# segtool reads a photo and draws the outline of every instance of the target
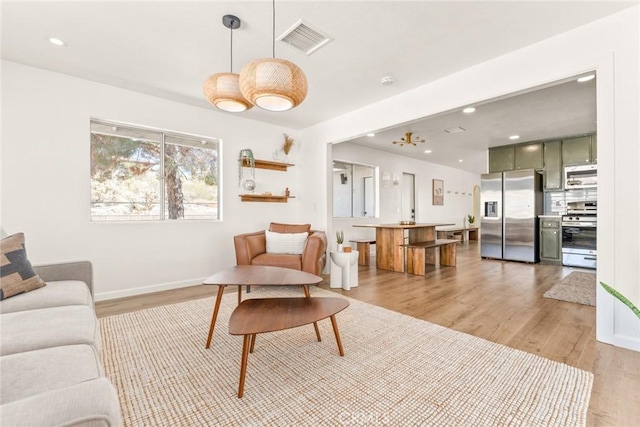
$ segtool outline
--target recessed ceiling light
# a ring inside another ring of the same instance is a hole
[[[424,153],[428,154],[432,153],[432,150],[425,150]]]
[[[376,136],[375,135],[375,133],[369,133],[365,136],[370,137]]]
[[[458,162],[462,163],[463,161],[463,159],[459,159]]]
[[[513,135],[509,136],[509,139],[512,140],[516,140],[520,138],[520,136],[518,135]]]
[[[462,110],[462,112],[467,114],[472,113],[476,111],[475,107],[467,107]]]
[[[577,83],[578,81],[580,83],[589,81],[595,78],[595,74],[591,74],[589,75],[583,76],[577,79]]]
[[[48,40],[51,44],[55,44],[54,45],[63,47],[67,45],[64,41],[58,38],[53,37],[49,37]]]

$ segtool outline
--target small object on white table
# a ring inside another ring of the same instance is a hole
[[[359,254],[359,251],[345,252],[330,251],[331,264],[330,279],[330,288],[338,288],[342,287],[343,290],[349,290],[353,287],[358,287],[358,267],[357,263]]]

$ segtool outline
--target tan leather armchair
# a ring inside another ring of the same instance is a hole
[[[281,233],[293,233],[308,232],[309,236],[306,241],[301,255],[291,254],[274,254],[266,253],[266,236],[264,231],[243,234],[234,236],[234,241],[237,265],[251,265],[274,266],[299,270],[320,276],[325,266],[327,242],[326,232],[310,230],[310,224],[290,224],[270,223],[269,231]]]

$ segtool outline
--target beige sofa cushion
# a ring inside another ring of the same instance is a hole
[[[74,305],[81,305],[93,307],[93,301],[88,286],[82,281],[64,281],[48,282],[45,287],[4,300],[0,301],[0,313],[11,313],[21,311],[63,306]]]
[[[102,377],[103,373],[96,351],[93,346],[82,344],[49,348],[4,356],[0,358],[0,369],[2,373],[0,380],[0,401],[4,404],[45,392],[63,388],[82,382]]]
[[[98,324],[93,308],[79,305],[73,306],[57,307],[8,313],[3,313],[0,319],[2,326],[0,333],[0,338],[2,345],[0,349],[0,356],[58,346],[80,344],[92,345],[99,353],[101,349],[101,338]]]
[[[111,383],[106,378],[102,377],[59,389],[36,395],[0,406],[0,418],[4,426],[63,426],[86,427],[118,427],[122,425],[117,393]]]

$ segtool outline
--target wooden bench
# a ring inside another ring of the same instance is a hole
[[[439,265],[456,267],[457,249],[458,240],[448,239],[438,239],[433,241],[419,242],[401,245],[407,249],[407,272],[411,274],[424,275],[426,271],[425,266],[427,264],[436,265],[436,248],[439,248]]]
[[[359,257],[358,262],[359,265],[367,266],[371,265],[369,260],[371,255],[370,252],[370,246],[376,243],[376,239],[354,239],[349,241],[357,243],[357,248],[356,248],[359,253]]]
[[[446,239],[451,236],[460,235],[461,237],[461,241],[464,242],[465,240],[465,234],[468,233],[468,240],[478,240],[478,227],[445,227],[441,228],[437,228],[436,231],[438,239]]]

